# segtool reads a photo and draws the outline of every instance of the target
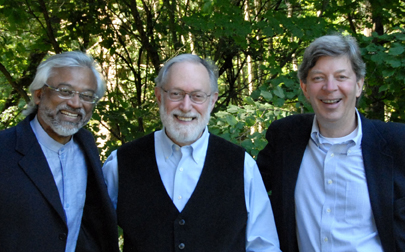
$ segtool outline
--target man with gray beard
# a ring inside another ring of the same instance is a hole
[[[211,112],[218,98],[218,86],[215,66],[195,55],[183,54],[170,59],[160,71],[156,81],[155,95],[159,108],[163,129],[126,144],[112,153],[104,165],[103,170],[111,199],[117,211],[118,224],[124,231],[124,251],[150,252],[159,251],[208,251],[279,251],[279,244],[270,202],[255,161],[240,147],[209,133],[207,127]]]
[[[33,252],[48,251],[63,252],[84,251],[117,252],[118,246],[116,217],[104,181],[97,147],[91,133],[81,128],[90,120],[95,105],[105,92],[105,84],[100,74],[95,68],[95,63],[91,57],[81,52],[67,52],[52,56],[40,64],[33,82],[30,86],[31,100],[25,113],[28,117],[16,126],[0,132],[0,142],[3,146],[0,150],[0,221],[0,242],[1,250],[6,252],[27,251]]]

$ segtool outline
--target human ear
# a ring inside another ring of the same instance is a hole
[[[157,102],[160,107],[161,104],[161,93],[162,95],[161,90],[161,88],[159,87],[155,87],[154,91],[156,99]]]
[[[35,90],[33,95],[33,99],[36,105],[38,105],[40,102],[42,95],[43,91],[42,87],[41,89]]]
[[[211,102],[211,113],[213,109],[218,98],[218,93],[216,92],[212,95]]]
[[[304,94],[304,95],[307,99],[308,100],[310,99],[309,95],[307,91],[307,84],[305,84],[301,79],[300,81],[300,86]]]
[[[364,78],[361,78],[361,79],[357,81],[356,86],[357,87],[356,92],[356,97],[360,97],[361,93],[362,93],[362,89],[364,84]]]

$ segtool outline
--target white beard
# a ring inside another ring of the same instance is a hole
[[[162,94],[162,101],[159,107],[160,111],[160,116],[163,126],[165,127],[166,133],[172,140],[178,143],[186,145],[190,144],[196,141],[202,134],[210,119],[210,111],[208,108],[206,115],[201,116],[200,114],[196,113],[183,113],[178,110],[174,110],[169,114],[166,113],[166,109],[164,105],[164,98]],[[177,123],[174,115],[182,117],[195,117],[192,124],[185,125]]]

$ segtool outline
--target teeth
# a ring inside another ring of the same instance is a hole
[[[79,115],[77,114],[70,113],[66,111],[65,111],[61,111],[62,114],[72,117],[76,117]]]
[[[321,100],[325,103],[332,104],[332,103],[336,103],[340,101],[340,99],[336,99],[332,100]]]
[[[185,117],[177,116],[178,119],[182,121],[191,121],[194,119],[190,117]]]

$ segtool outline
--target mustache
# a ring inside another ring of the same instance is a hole
[[[189,113],[184,113],[178,110],[174,110],[169,114],[182,117],[191,117],[200,118],[200,114],[196,113],[188,112]]]
[[[82,118],[84,118],[86,114],[85,110],[82,108],[73,108],[69,106],[66,104],[63,104],[59,105],[56,109],[57,113],[58,112],[62,110],[68,111],[68,112],[72,113],[76,113]]]

